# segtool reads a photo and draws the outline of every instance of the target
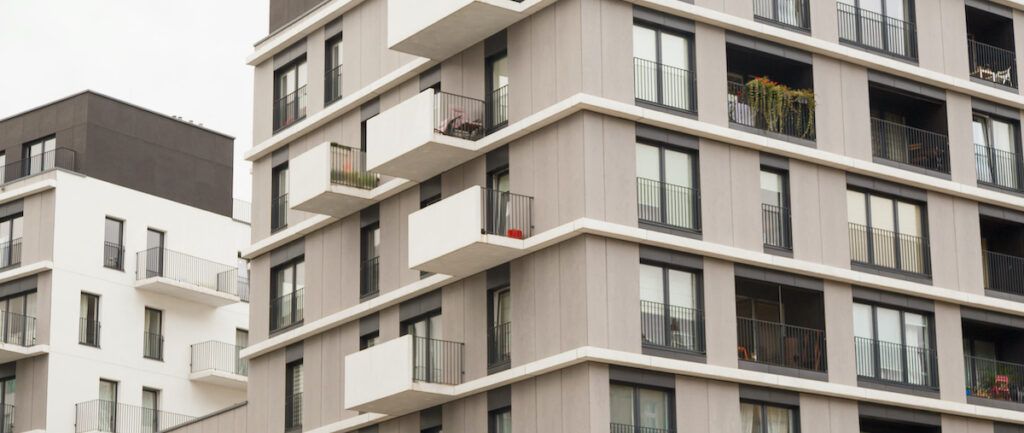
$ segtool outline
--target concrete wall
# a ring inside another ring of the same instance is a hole
[[[175,428],[166,431],[168,432],[181,433],[243,433],[247,431],[246,423],[248,406],[244,404],[239,406],[235,406],[204,417],[191,423]]]

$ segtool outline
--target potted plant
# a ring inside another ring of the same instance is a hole
[[[794,89],[765,77],[761,76],[750,80],[746,85],[747,102],[756,117],[760,120],[767,131],[779,133],[794,134],[799,137],[806,138],[814,135],[814,125],[815,103],[813,89]],[[787,124],[792,126],[787,129]]]

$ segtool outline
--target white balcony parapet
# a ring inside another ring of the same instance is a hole
[[[346,356],[345,361],[345,409],[363,412],[390,413],[407,413],[431,407],[449,400],[454,393],[454,387],[463,381],[463,343],[430,339],[411,335],[406,335]]]
[[[500,31],[553,2],[555,0],[528,0],[524,1],[508,0],[388,0],[388,44],[390,49],[437,60],[445,59]]]
[[[242,348],[231,344],[215,341],[207,341],[191,345],[190,380],[236,389],[247,389],[248,360],[238,357]]]
[[[412,183],[404,179],[385,177],[366,169],[366,154],[359,149],[326,142],[312,148],[292,159],[290,163],[291,182],[290,203],[292,209],[343,218],[365,207],[394,195],[410,187]]]
[[[153,248],[137,252],[135,289],[149,291],[215,307],[219,307],[236,303],[241,301],[238,289],[239,281],[237,268],[163,248]]]

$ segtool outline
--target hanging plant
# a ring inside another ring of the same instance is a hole
[[[814,132],[814,117],[815,105],[813,89],[794,89],[762,76],[750,80],[746,85],[747,102],[755,116],[761,120],[765,129],[771,132],[793,134],[803,138],[810,137]]]

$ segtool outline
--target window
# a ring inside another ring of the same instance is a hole
[[[0,299],[0,313],[4,319],[0,323],[0,337],[4,343],[15,344],[27,347],[33,345],[36,339],[35,319],[36,309],[36,301],[37,293],[33,292],[23,293]]]
[[[755,402],[741,402],[741,433],[796,433],[798,424],[796,411],[791,408]]]
[[[616,433],[633,433],[666,432],[674,430],[674,414],[673,399],[670,391],[660,389],[624,384],[614,383],[610,385],[611,421],[611,432]]]
[[[508,117],[507,105],[508,103],[508,93],[509,73],[507,52],[503,52],[487,58],[486,63],[486,69],[488,76],[486,83],[487,107],[487,124],[490,130],[495,130],[507,125]]]
[[[503,408],[494,410],[489,412],[488,416],[489,420],[488,433],[512,433],[511,424],[511,407],[505,407]]]
[[[692,112],[696,111],[696,95],[693,68],[692,37],[681,33],[674,33],[664,29],[635,24],[633,28],[633,39],[635,94],[636,100],[674,109]]]
[[[507,166],[505,166],[489,172],[487,184],[489,189],[486,200],[487,214],[486,222],[484,228],[488,234],[494,234],[505,236],[509,234],[510,222],[514,223],[512,214],[512,197],[510,193],[510,172]]]
[[[280,130],[292,124],[306,116],[306,94],[307,72],[306,60],[304,56],[299,59],[275,71],[275,94],[274,117],[274,131]]]
[[[98,414],[98,431],[109,432],[117,432],[118,383],[110,380],[100,379],[99,383]]]
[[[82,293],[80,297],[80,329],[79,342],[84,345],[96,347],[100,346],[100,332],[99,307],[100,297],[96,295],[86,293]]]
[[[145,255],[145,274],[147,278],[164,275],[164,257],[165,253],[164,246],[164,232],[149,228],[147,230],[147,249]]]
[[[247,375],[248,369],[248,361],[240,357],[240,351],[248,346],[249,334],[247,330],[240,329],[236,329],[234,356],[235,364],[235,373],[242,375]]]
[[[325,103],[329,104],[342,97],[342,92],[343,40],[340,34],[326,41],[326,56],[325,63],[326,67],[325,78]]]
[[[1015,124],[999,119],[979,114],[975,114],[973,118],[973,139],[975,146],[978,182],[995,186],[1016,190],[1021,188],[1020,169],[1021,162],[1018,150],[1017,133]]]
[[[765,246],[783,249],[791,249],[791,219],[789,209],[788,176],[785,172],[762,168],[760,174],[762,213],[763,239]]]
[[[674,227],[694,231],[700,231],[699,191],[697,187],[696,154],[673,147],[637,143],[637,173],[638,215],[641,222]]]
[[[0,220],[0,268],[4,268],[19,265],[21,260],[21,244],[23,233],[23,217],[21,213],[14,215],[5,217]]]
[[[489,292],[488,296],[490,307],[489,316],[491,324],[488,334],[488,366],[492,368],[509,366],[510,362],[511,346],[511,292],[509,287],[502,287]]]
[[[162,311],[146,307],[145,309],[144,326],[144,357],[149,359],[162,360],[163,339],[162,328]]]
[[[361,299],[367,299],[376,296],[379,292],[379,253],[381,232],[379,222],[375,222],[361,229],[361,264],[360,287],[360,295]]]
[[[908,273],[928,275],[930,271],[929,251],[923,217],[924,213],[922,205],[899,199],[882,196],[867,192],[847,190],[847,204],[850,235],[851,256],[852,262]]]
[[[364,335],[360,337],[360,350],[362,350],[375,346],[379,343],[379,330],[371,333]]]
[[[123,230],[124,221],[108,217],[105,220],[104,255],[104,266],[108,268],[119,270],[123,270],[124,261]]]
[[[881,51],[898,57],[916,58],[916,31],[914,27],[913,0],[841,0],[837,3],[839,14],[839,36],[841,41],[847,41],[877,51]]]
[[[445,359],[445,346],[442,341],[443,335],[441,325],[441,311],[434,311],[414,319],[408,320],[402,324],[402,335],[412,335],[414,342],[414,380],[435,383],[441,382],[446,378]]]
[[[703,313],[699,307],[700,293],[698,275],[694,272],[651,264],[640,263],[640,295],[642,332],[643,344],[698,353],[704,353]]]
[[[23,149],[22,172],[24,176],[32,175],[53,168],[54,163],[56,138],[52,136],[41,140],[24,144]]]
[[[303,383],[303,365],[301,360],[290,363],[286,366],[285,401],[286,405],[285,410],[285,427],[286,431],[302,431],[302,405]]]
[[[854,328],[858,376],[885,381],[921,386],[937,387],[936,359],[932,344],[931,318],[924,314],[892,308],[861,303],[854,303]]]
[[[288,200],[289,187],[288,168],[288,164],[282,164],[274,168],[272,175],[271,224],[271,230],[275,231],[287,226]]]
[[[142,403],[143,411],[142,416],[143,420],[143,432],[148,433],[155,433],[160,430],[159,425],[159,391],[154,389],[147,388],[143,388],[142,393]]]
[[[303,298],[305,273],[303,259],[297,260],[272,269],[271,305],[271,332],[302,322],[303,318]]]
[[[12,377],[0,378],[0,407],[4,408],[3,413],[3,423],[2,428],[4,433],[14,433],[14,414],[13,409],[16,404],[16,377]]]

